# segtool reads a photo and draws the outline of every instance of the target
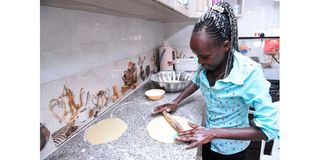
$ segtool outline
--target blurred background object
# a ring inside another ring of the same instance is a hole
[[[49,139],[50,133],[49,131],[43,123],[40,123],[40,151],[44,148]]]

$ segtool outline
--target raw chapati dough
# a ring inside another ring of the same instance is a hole
[[[155,118],[151,121],[149,123],[147,126],[147,130],[149,134],[150,137],[158,141],[165,143],[177,143],[177,141],[175,139],[176,135],[177,137],[177,132],[173,129],[163,116],[160,116]],[[176,121],[181,125],[184,130],[188,130],[192,128],[188,125],[188,120],[185,118],[178,116],[173,116]]]
[[[92,144],[101,144],[105,143],[110,142],[117,139],[118,138],[125,132],[127,128],[127,124],[120,119],[118,118],[110,118],[108,119],[102,120],[100,121],[96,124],[90,127],[86,130],[85,136],[88,141]]]

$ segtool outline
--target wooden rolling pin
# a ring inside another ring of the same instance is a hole
[[[170,125],[171,126],[175,129],[174,130],[178,132],[178,133],[182,131],[184,131],[184,130],[180,124],[168,113],[165,111],[161,112],[163,113],[164,117]]]

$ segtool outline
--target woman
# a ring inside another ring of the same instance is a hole
[[[229,4],[224,2],[220,2],[211,7],[196,23],[191,37],[190,44],[191,49],[198,58],[199,67],[192,81],[180,95],[170,103],[156,107],[154,113],[160,113],[165,110],[169,112],[175,110],[180,102],[193,93],[199,88],[203,94],[206,102],[206,122],[205,127],[189,123],[191,130],[181,132],[176,139],[180,141],[191,142],[188,148],[192,148],[203,144],[202,154],[203,160],[210,159],[233,159],[238,160],[245,159],[245,152],[251,140],[264,140],[269,141],[277,137],[279,130],[277,126],[277,111],[273,105],[269,93],[270,84],[264,77],[261,65],[244,56],[239,53],[238,41],[237,20]],[[254,116],[253,125],[249,126],[248,111],[250,106],[255,109]]]

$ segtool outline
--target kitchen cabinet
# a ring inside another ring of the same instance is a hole
[[[183,15],[187,17],[188,17],[189,11],[188,4],[185,4],[184,1],[178,0],[154,0],[157,2],[177,12],[178,12]]]
[[[193,18],[197,18],[199,17],[206,12],[211,5],[210,1],[206,0],[193,0],[189,2],[191,3],[190,4],[189,17]]]
[[[184,15],[192,19],[194,18],[196,19],[200,17],[201,15],[205,13],[210,6],[211,5],[210,0],[176,0],[178,1],[172,0],[157,0],[155,1],[159,2],[164,5],[179,12]]]
[[[208,8],[209,2],[208,0],[67,0],[41,0],[41,5],[54,7],[63,8],[93,12],[111,15],[123,17],[126,17],[142,19],[153,21],[166,22],[177,22],[194,21],[202,15],[206,10]]]

